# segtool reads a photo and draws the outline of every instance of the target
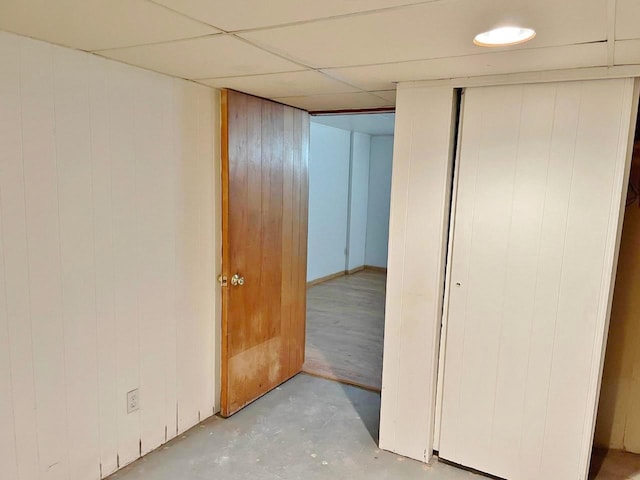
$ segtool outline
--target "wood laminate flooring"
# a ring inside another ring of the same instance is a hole
[[[379,391],[381,386],[386,273],[364,270],[351,275],[344,276],[309,287],[307,293],[307,315],[306,356],[303,371],[311,374],[352,384]]]

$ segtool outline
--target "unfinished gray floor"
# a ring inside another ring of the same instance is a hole
[[[197,480],[276,479],[280,480],[347,479],[401,479],[458,480],[484,477],[440,463],[429,466],[377,449],[379,406],[379,394],[335,382],[301,374],[257,401],[229,419],[212,418],[156,451],[146,456],[110,477],[115,480]]]

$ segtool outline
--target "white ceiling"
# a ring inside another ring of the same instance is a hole
[[[640,0],[313,0],[0,0],[0,29],[91,52],[137,66],[221,88],[232,88],[310,110],[352,109],[394,106],[395,82],[586,67],[640,64]],[[532,42],[512,47],[489,49],[476,46],[471,42],[476,33],[507,23],[535,28],[538,34]]]
[[[370,113],[366,114],[327,115],[311,116],[311,122],[351,131],[363,133],[371,135],[394,135],[395,114],[391,113]]]

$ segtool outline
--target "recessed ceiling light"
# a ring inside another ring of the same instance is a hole
[[[533,29],[509,26],[505,26],[481,33],[475,37],[473,43],[479,46],[490,47],[508,46],[523,43],[532,39],[535,37],[536,33]]]

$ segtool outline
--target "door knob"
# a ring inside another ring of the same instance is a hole
[[[234,286],[243,286],[245,282],[245,281],[244,277],[237,274],[234,274],[231,279],[231,284]]]

